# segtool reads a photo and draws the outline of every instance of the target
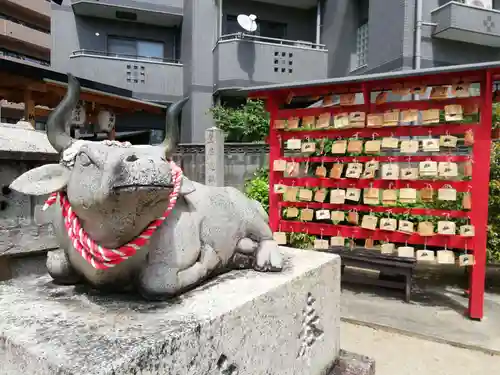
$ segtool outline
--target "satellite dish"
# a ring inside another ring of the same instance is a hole
[[[256,16],[252,14],[248,15],[241,14],[237,16],[237,21],[241,27],[245,30],[249,32],[253,32],[257,30]]]

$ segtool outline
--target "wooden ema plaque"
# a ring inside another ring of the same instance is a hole
[[[492,110],[492,71],[485,68],[472,71],[455,71],[440,75],[431,73],[398,77],[388,74],[373,81],[363,80],[308,85],[302,84],[251,92],[251,96],[265,99],[271,120],[269,141],[271,166],[277,160],[299,163],[301,169],[310,171],[291,177],[278,168],[270,172],[269,217],[273,232],[299,232],[315,235],[322,244],[338,243],[334,239],[358,240],[361,245],[368,239],[379,244],[384,253],[390,252],[396,256],[400,248],[414,248],[416,260],[450,265],[453,252],[457,264],[470,267],[469,304],[467,315],[475,320],[483,318],[483,308],[486,250],[486,239]],[[287,109],[286,97],[309,97],[331,98],[343,94],[355,99],[348,102],[331,99],[328,106]],[[275,192],[274,185],[308,189],[313,192],[313,199],[285,200],[286,194]],[[284,217],[288,207],[306,210],[322,211],[324,215],[315,215],[312,220],[300,220],[300,216]],[[299,142],[315,143],[314,152],[300,153]],[[448,210],[429,207],[440,199],[457,208]],[[298,126],[292,129],[278,125],[289,118],[300,119]],[[414,87],[427,88],[418,92],[418,101],[410,95],[401,96],[403,91],[415,94]],[[359,191],[359,200],[342,199],[352,191]],[[480,92],[466,92],[472,83],[480,87]],[[458,153],[457,146],[468,147],[468,154]],[[467,253],[475,262],[459,262]],[[379,220],[368,223],[364,216],[377,216]],[[417,226],[420,221],[430,222],[426,228]],[[334,220],[327,218],[327,211],[335,212]],[[400,177],[402,172],[412,172],[406,179]],[[316,127],[302,126],[303,120],[306,125],[315,121]],[[386,95],[393,89],[394,101]],[[340,117],[357,121],[343,121],[340,127]],[[325,173],[315,174],[317,168],[324,169]],[[337,173],[328,173],[335,164]],[[406,223],[407,230],[401,230],[401,223]],[[400,172],[388,175],[388,169]],[[458,85],[464,89],[448,90]],[[353,171],[353,164],[363,169]],[[320,126],[323,118],[331,119]],[[355,214],[359,220],[349,220]],[[379,197],[371,196],[377,190]],[[320,193],[323,199],[314,199]],[[389,168],[387,163],[398,167]],[[455,163],[460,173],[456,174]]]

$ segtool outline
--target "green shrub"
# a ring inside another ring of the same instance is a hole
[[[226,142],[259,142],[264,140],[268,134],[269,130],[269,114],[265,109],[264,102],[260,100],[248,100],[246,103],[236,108],[232,108],[227,106],[217,105],[210,109],[213,118],[217,126],[226,133]]]
[[[245,186],[245,194],[250,198],[260,202],[264,209],[269,213],[269,171],[266,169],[259,169],[254,174],[253,178],[246,181]],[[313,247],[313,243],[316,237],[305,233],[290,233],[288,236],[288,242],[292,248],[310,249]]]
[[[260,169],[255,172],[253,177],[245,182],[245,194],[250,198],[260,202],[264,209],[269,213],[269,174],[268,170],[264,169]]]
[[[488,231],[487,252],[488,262],[500,262],[500,144],[496,142],[492,144],[491,157],[490,182],[489,183],[489,198],[488,221]]]

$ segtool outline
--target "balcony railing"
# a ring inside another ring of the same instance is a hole
[[[113,86],[127,89],[132,91],[142,99],[157,101],[171,101],[183,95],[183,66],[178,60],[143,56],[110,53],[105,51],[85,50],[76,50],[70,56],[71,71],[79,76]]]
[[[180,64],[180,60],[145,56],[124,54],[118,54],[105,51],[91,50],[86,49],[77,50],[72,52],[71,57],[80,56],[86,56],[105,57],[121,59],[126,59],[135,61],[154,62],[159,63]]]
[[[0,48],[0,56],[3,56],[13,58],[31,63],[39,64],[45,66],[50,66],[50,63],[47,61],[28,56],[23,54],[12,51],[6,49]]]
[[[435,25],[432,31],[432,35],[437,38],[445,39],[499,48],[500,46],[500,11],[493,9],[483,8],[465,4],[455,1],[451,1],[431,11],[431,20]]]
[[[307,41],[297,40],[291,40],[275,38],[259,36],[257,35],[240,32],[241,33],[236,33],[223,35],[219,38],[217,44],[230,41],[245,40],[264,43],[274,44],[278,44],[286,46],[301,48],[318,49],[322,50],[326,50],[326,46],[323,44],[319,44]]]
[[[218,41],[214,49],[214,61],[216,65],[216,89],[223,89],[273,83],[281,83],[319,79],[325,79],[327,75],[327,50],[325,45],[306,41],[281,39],[266,37],[243,33],[237,33],[222,36]]]

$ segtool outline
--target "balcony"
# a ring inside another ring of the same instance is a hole
[[[434,27],[433,34],[434,37],[444,39],[464,42],[486,46],[495,47],[500,47],[500,12],[493,9],[487,9],[463,4],[455,1],[452,1],[442,6],[437,8],[431,12],[432,22],[438,24]]]
[[[46,54],[50,54],[51,38],[50,34],[39,31],[7,19],[0,19],[0,38],[4,38],[12,42],[21,43]]]
[[[71,72],[87,79],[126,89],[131,90],[136,98],[162,102],[172,102],[180,98],[183,93],[183,65],[177,62],[162,59],[112,54],[100,51],[79,50],[72,53],[70,60]]]
[[[246,87],[253,85],[269,84],[320,79],[327,78],[327,51],[324,45],[303,41],[286,40],[250,35],[242,33],[221,36],[214,50],[217,89]]]
[[[51,3],[45,0],[0,0],[0,5],[4,4],[4,6],[11,8],[18,9],[22,9],[22,11],[31,14],[35,14],[40,15],[50,20]]]
[[[71,0],[73,11],[76,15],[96,17],[124,21],[131,21],[145,24],[156,25],[166,27],[177,26],[181,24],[183,16],[183,0],[143,0],[141,1],[129,0],[125,6],[123,0]]]
[[[274,5],[278,5],[296,8],[309,9],[313,7],[316,7],[318,3],[318,0],[254,0],[252,1],[257,1],[261,3],[269,3]]]

